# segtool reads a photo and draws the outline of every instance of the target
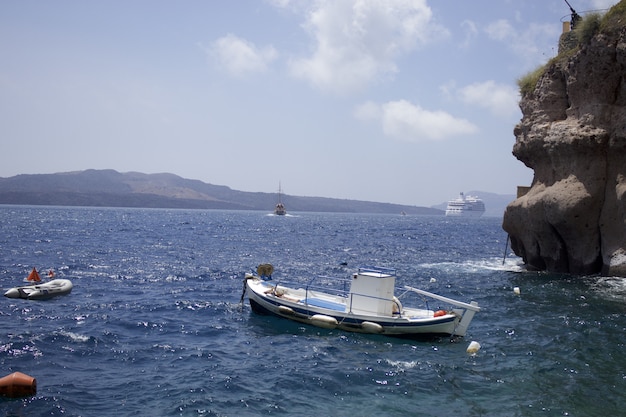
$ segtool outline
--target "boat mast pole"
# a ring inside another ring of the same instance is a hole
[[[510,236],[508,233],[507,236],[505,247],[502,264],[503,266],[505,263],[508,249],[509,239],[510,241]]]

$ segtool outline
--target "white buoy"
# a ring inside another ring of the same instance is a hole
[[[367,332],[370,333],[382,333],[384,330],[383,326],[377,323],[368,321],[363,321],[361,324],[362,329]]]
[[[514,287],[514,289],[513,290],[516,295],[520,295],[521,292],[519,287]]]
[[[325,315],[319,314],[315,314],[310,319],[311,323],[319,327],[330,329],[334,329],[338,324],[337,320],[333,317]]]
[[[287,315],[295,315],[295,311],[289,307],[280,305],[282,306],[280,306],[278,307],[279,313]]]
[[[479,342],[473,341],[469,344],[469,345],[466,351],[468,351],[466,352],[473,355],[475,354],[480,350],[481,346]]]
[[[436,281],[436,279],[434,278],[430,278],[430,283],[435,283]]]

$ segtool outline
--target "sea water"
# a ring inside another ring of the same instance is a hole
[[[34,266],[44,275],[50,270],[74,283],[73,293],[42,302],[0,297],[0,377],[18,371],[37,378],[37,395],[20,399],[0,398],[0,415],[21,416],[293,416],[622,416],[626,405],[626,280],[609,277],[580,277],[524,271],[507,246],[500,218],[460,219],[424,216],[305,213],[275,216],[260,212],[78,208],[0,206],[0,283],[3,291],[21,283]],[[244,275],[263,262],[275,265],[274,279],[310,278],[319,275],[347,277],[363,264],[397,268],[399,285],[409,285],[482,306],[464,338],[439,337],[422,340],[408,340],[322,329],[254,313],[241,300]],[[472,341],[479,342],[480,349],[471,354],[466,351]]]

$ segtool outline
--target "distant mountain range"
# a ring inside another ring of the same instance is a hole
[[[86,170],[82,171],[50,174],[25,174],[7,178],[0,178],[0,204],[115,207],[205,209],[252,210],[272,211],[277,201],[277,193],[246,192],[233,190],[228,187],[209,184],[198,180],[185,179],[171,173],[147,174],[135,172],[121,173],[114,170]],[[424,207],[385,203],[318,197],[306,197],[282,195],[282,201],[289,212],[329,212],[406,214],[411,215],[444,215],[446,202],[434,207]],[[502,216],[505,207],[514,197],[471,191],[471,195],[478,195],[484,200],[487,207],[486,215]]]

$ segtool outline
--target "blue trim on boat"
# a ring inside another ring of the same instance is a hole
[[[317,298],[307,298],[302,301],[305,305],[309,305],[317,307],[324,308],[344,312],[345,310],[345,305],[326,300],[321,299]]]
[[[445,318],[441,318],[435,321],[431,320],[424,322],[420,322],[421,319],[410,320],[405,322],[391,318],[388,320],[384,320],[378,319],[373,321],[385,327],[397,328],[431,326],[444,323],[453,322],[456,317],[447,317]],[[355,318],[348,316],[336,316],[330,315],[335,318],[342,324],[355,325],[359,325],[364,321],[363,318]],[[301,308],[291,305],[289,307],[293,309],[298,314],[308,316],[319,313],[316,311],[305,308]],[[284,317],[270,310],[269,310],[250,298],[249,300],[252,307],[253,301],[256,306],[260,308],[267,314],[275,315],[279,317]],[[275,306],[285,305],[267,297],[263,300]]]

